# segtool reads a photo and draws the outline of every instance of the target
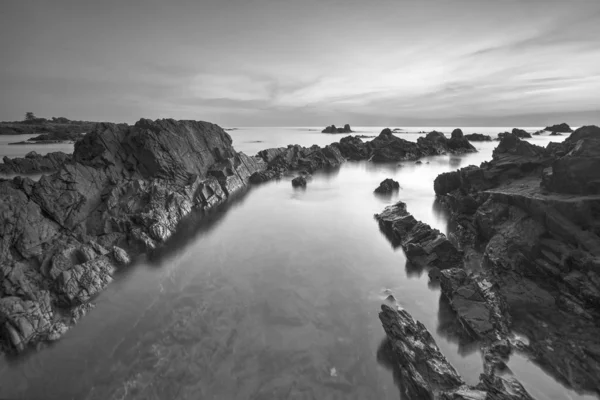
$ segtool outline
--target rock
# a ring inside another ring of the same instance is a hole
[[[442,269],[458,267],[462,266],[462,255],[442,233],[426,224],[417,220],[407,212],[405,203],[399,202],[394,205],[386,207],[382,213],[375,215],[381,229],[394,245],[399,244],[404,249],[407,259],[415,265],[422,268],[427,266]]]
[[[594,377],[600,375],[600,358],[587,356],[588,349],[600,348],[600,336],[590,333],[600,331],[600,269],[600,219],[596,210],[600,208],[598,183],[600,179],[600,127],[589,126],[578,129],[562,143],[551,143],[545,148],[523,141],[512,133],[504,134],[491,159],[479,167],[472,166],[438,176],[434,185],[439,202],[449,209],[452,223],[456,226],[453,237],[465,254],[474,254],[474,274],[459,270],[441,270],[439,279],[444,293],[471,334],[490,344],[498,338],[505,341],[508,329],[519,331],[529,337],[529,343],[519,348],[548,373],[575,390],[600,393],[600,386]],[[503,362],[496,360],[499,369]]]
[[[492,141],[492,138],[488,135],[481,134],[477,133],[472,133],[474,134],[470,134],[464,135],[465,138],[470,141]]]
[[[345,124],[343,128],[338,128],[334,125],[329,126],[323,129],[321,133],[351,133],[353,132],[349,124]]]
[[[125,250],[117,246],[113,246],[112,253],[113,251],[113,256],[115,260],[118,265],[126,265],[130,263],[131,261],[129,256]]]
[[[520,138],[530,138],[532,137],[531,134],[524,130],[517,128],[513,128],[512,130],[512,134]]]
[[[464,135],[461,129],[457,128],[452,131],[451,136],[452,139],[460,139],[464,137]]]
[[[430,131],[425,137],[427,140],[438,141],[446,142],[448,140],[442,132],[434,131]]]
[[[546,127],[544,130],[546,131],[553,132],[573,132],[573,131],[569,125],[565,123],[560,123],[562,124],[558,124]]]
[[[434,340],[423,324],[413,318],[407,311],[400,309],[396,310],[386,305],[382,305],[379,316],[388,339],[388,348],[383,350],[393,353],[387,357],[393,360],[394,375],[399,379],[398,385],[401,391],[401,397],[408,399],[418,399],[471,400],[475,399],[532,400],[532,398],[518,381],[513,378],[497,376],[493,369],[487,369],[480,377],[480,382],[475,386],[468,386],[441,352]]]
[[[388,179],[383,180],[380,184],[374,191],[375,193],[384,194],[390,194],[400,189],[400,185],[397,181],[388,178]]]
[[[415,162],[415,164],[420,165],[422,164],[422,161],[419,160]]]
[[[306,187],[307,183],[307,182],[304,176],[297,176],[299,177],[295,177],[292,181],[292,186],[295,187]]]
[[[24,158],[15,158],[3,157],[3,164],[0,164],[0,173],[7,174],[30,174],[44,172],[50,172],[58,170],[62,166],[71,162],[72,156],[61,152],[52,152],[42,156],[34,151],[27,154]]]

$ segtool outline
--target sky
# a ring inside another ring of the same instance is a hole
[[[99,0],[1,0],[0,25],[0,120],[20,120],[28,110],[39,116],[131,123],[143,117],[205,120],[225,126],[317,126],[333,124],[389,126],[540,126],[565,121],[574,126],[600,123],[600,0],[195,0]]]

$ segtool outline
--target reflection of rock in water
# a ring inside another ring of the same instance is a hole
[[[458,344],[458,351],[461,356],[465,357],[479,350],[479,342],[474,338],[467,334],[466,331],[460,322],[455,311],[451,307],[448,300],[444,295],[440,295],[438,311],[438,325],[436,331],[439,335],[450,341]]]
[[[402,377],[399,366],[399,361],[395,353],[392,348],[389,340],[386,336],[381,342],[377,350],[376,354],[377,362],[387,370],[392,372],[394,382],[399,389],[400,393],[402,393]]]
[[[462,158],[461,157],[451,156],[449,159],[449,163],[451,167],[455,167],[456,168],[460,166],[462,162]]]

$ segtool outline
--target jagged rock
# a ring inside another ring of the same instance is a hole
[[[512,130],[512,134],[520,138],[530,138],[532,137],[531,134],[526,131],[522,129],[517,128],[513,128]]]
[[[364,160],[370,158],[370,151],[368,146],[366,146],[359,136],[348,136],[341,139],[339,143],[332,144],[338,148],[343,156],[351,160]]]
[[[464,135],[465,138],[470,141],[492,141],[492,138],[488,135],[481,134],[477,133],[472,133],[474,134],[470,134]]]
[[[46,338],[51,333],[53,317],[50,296],[48,291],[39,291],[36,298],[27,300],[14,296],[8,296],[0,298],[0,326],[2,329],[2,342],[12,350],[21,351],[31,342]]]
[[[488,329],[491,324],[501,337],[503,332],[493,320],[488,301],[477,302],[482,296],[475,290],[466,290],[467,296],[457,292],[461,288],[472,289],[486,281],[492,284],[493,291],[506,305],[507,315],[500,320],[512,322],[512,328],[525,334],[530,342],[521,348],[547,372],[574,389],[600,393],[600,385],[596,378],[600,373],[600,357],[586,355],[589,349],[600,348],[600,336],[591,333],[600,331],[600,275],[597,268],[600,263],[600,224],[597,211],[600,207],[597,188],[600,154],[599,128],[591,126],[578,129],[562,143],[551,143],[545,148],[530,144],[509,133],[504,136],[495,150],[491,162],[438,176],[434,186],[440,202],[449,208],[456,231],[454,237],[466,252],[479,254],[481,272],[455,280],[463,282],[442,290],[452,299],[459,299],[464,307],[456,307],[460,314],[479,313],[471,324],[465,316],[465,325],[489,341]],[[441,282],[449,272],[443,270],[439,277]]]
[[[562,124],[558,124],[546,127],[544,130],[546,131],[553,132],[573,132],[569,125],[565,123],[560,123]]]
[[[437,399],[452,400],[533,400],[520,383],[513,378],[497,376],[493,369],[484,372],[480,377],[480,382],[475,386],[468,386],[441,352],[434,340],[423,324],[416,320],[406,311],[401,309],[395,310],[386,305],[382,305],[379,316],[388,339],[389,351],[393,353],[394,366],[395,374],[400,379],[401,398],[431,400]]]
[[[52,152],[42,156],[34,151],[27,154],[24,158],[15,158],[3,157],[3,164],[0,164],[0,173],[7,174],[27,174],[56,171],[63,165],[70,162],[72,157],[70,154],[66,154],[62,152]]]
[[[295,177],[292,181],[292,186],[295,187],[306,187],[307,183],[307,182],[304,176],[297,176],[299,177]]]
[[[400,185],[397,181],[388,178],[388,179],[383,180],[380,184],[374,191],[375,193],[386,194],[390,194],[400,189]]]
[[[375,215],[381,229],[394,245],[399,244],[405,251],[407,259],[417,266],[423,267],[428,266],[442,269],[458,267],[462,266],[462,255],[442,233],[426,224],[417,220],[407,212],[406,204],[400,201],[394,205],[386,207],[382,213]]]

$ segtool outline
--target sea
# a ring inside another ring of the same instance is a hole
[[[476,384],[482,369],[482,357],[476,345],[457,338],[455,316],[438,288],[429,282],[427,271],[407,264],[402,248],[395,248],[381,232],[373,215],[401,199],[415,217],[447,234],[449,228],[448,215],[436,203],[432,183],[438,174],[489,160],[497,142],[473,142],[478,153],[429,157],[420,164],[409,162],[381,164],[348,162],[336,169],[316,173],[303,190],[291,187],[292,175],[250,188],[207,216],[191,215],[164,247],[116,273],[114,282],[93,301],[96,307],[60,340],[39,351],[32,350],[20,356],[0,358],[0,398],[64,399],[399,399],[399,385],[386,349],[386,337],[377,315],[390,291],[398,303],[429,329],[441,350],[469,384]],[[263,149],[294,144],[323,146],[339,140],[347,134],[323,134],[320,127],[228,127],[235,149],[253,155]],[[558,382],[522,354],[513,354],[508,362],[509,372],[519,379],[533,397],[539,400],[570,399],[598,399],[592,394],[577,393]],[[27,139],[22,135],[15,137],[0,136],[0,156],[24,156],[27,152],[72,151],[73,145],[5,145]],[[396,135],[411,141],[434,129],[449,134],[455,127],[389,127],[404,129]],[[379,196],[372,192],[385,177],[397,180],[402,188],[393,196]],[[482,133],[495,137],[510,127],[467,127],[463,133]],[[527,140],[543,146],[566,137],[543,135]],[[355,134],[375,136],[385,127],[354,127]],[[531,133],[541,127],[526,127]]]

